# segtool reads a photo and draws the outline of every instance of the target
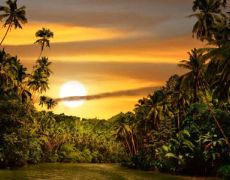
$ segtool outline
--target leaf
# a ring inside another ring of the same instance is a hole
[[[164,156],[168,158],[173,158],[178,159],[178,158],[175,154],[171,153],[168,153]]]
[[[162,149],[167,152],[169,151],[169,147],[164,145],[163,144]]]
[[[188,136],[186,137],[190,137],[190,134],[188,130],[185,130],[181,131],[182,134]]]
[[[191,150],[193,150],[195,147],[195,145],[191,142],[187,140],[182,143],[185,145],[187,145],[185,146]]]

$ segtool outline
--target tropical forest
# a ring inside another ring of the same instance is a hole
[[[190,36],[202,46],[187,49],[187,59],[178,59],[177,67],[184,73],[173,73],[164,84],[157,88],[152,88],[151,93],[147,94],[138,100],[129,111],[118,112],[109,118],[86,118],[65,113],[64,108],[62,113],[57,113],[52,110],[63,100],[55,96],[47,96],[46,92],[50,90],[50,79],[57,75],[51,70],[55,62],[47,55],[47,51],[55,49],[51,42],[55,40],[55,29],[42,27],[33,33],[35,41],[30,43],[36,50],[37,56],[31,67],[27,67],[21,57],[8,51],[7,41],[14,32],[20,33],[20,29],[26,29],[30,21],[27,17],[27,7],[23,5],[24,1],[10,0],[4,1],[0,0],[0,19],[2,36],[0,46],[0,179],[150,179],[230,179],[230,29],[229,0],[190,0],[191,13],[183,19],[191,19],[195,22],[190,30]],[[64,100],[71,102],[72,95],[67,94]],[[91,96],[83,95],[80,99],[90,100]],[[25,46],[25,53],[31,50]],[[14,41],[19,41],[16,36]]]

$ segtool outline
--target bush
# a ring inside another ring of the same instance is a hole
[[[84,157],[84,162],[87,163],[88,163],[92,162],[92,158],[93,158],[91,153],[89,149],[85,148],[84,148],[81,154],[82,154],[83,159]]]
[[[230,164],[222,166],[218,169],[217,174],[218,176],[222,178],[227,180],[230,179]]]
[[[41,147],[41,143],[39,139],[34,138],[30,140],[29,145],[29,158],[28,162],[34,164],[39,163],[41,161],[42,151]]]
[[[77,153],[75,148],[73,144],[65,144],[61,146],[59,153],[59,161],[64,162],[76,162],[77,158],[78,160],[79,153]]]

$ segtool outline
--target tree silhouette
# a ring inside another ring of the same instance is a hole
[[[41,51],[39,57],[40,58],[45,47],[50,47],[50,40],[48,39],[53,38],[54,35],[53,32],[52,33],[49,29],[43,28],[42,29],[37,31],[35,35],[37,37],[35,38],[39,38],[35,41],[35,44],[39,44],[41,47]]]
[[[8,33],[11,29],[13,26],[16,30],[18,28],[22,29],[22,24],[23,24],[27,23],[27,19],[25,15],[26,15],[25,6],[23,6],[19,8],[17,6],[17,0],[9,0],[7,1],[6,2],[7,6],[0,6],[0,12],[3,12],[3,14],[0,14],[0,20],[6,19],[4,25],[4,27],[8,27],[5,34],[0,43],[0,47],[1,46],[6,37]]]

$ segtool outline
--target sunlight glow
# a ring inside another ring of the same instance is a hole
[[[86,89],[83,84],[79,83],[81,82],[74,81],[70,81],[66,83],[61,86],[60,93],[60,98],[75,96],[86,96],[87,94]],[[63,104],[68,107],[72,108],[82,106],[84,102],[84,100],[79,100],[81,101],[63,101]]]
[[[7,38],[5,42],[6,45],[32,45],[36,39],[35,36],[35,32],[43,27],[41,24],[46,24],[48,25],[44,25],[45,27],[55,31],[54,32],[54,38],[52,39],[52,43],[78,42],[87,41],[100,40],[107,39],[111,39],[115,38],[124,37],[125,33],[121,31],[107,28],[91,28],[83,27],[77,26],[79,27],[68,25],[58,24],[48,23],[50,24],[39,22],[30,22],[29,24],[25,24],[25,28],[18,30],[12,29]],[[4,34],[6,30],[4,28],[0,33],[1,38]]]

